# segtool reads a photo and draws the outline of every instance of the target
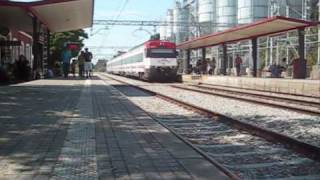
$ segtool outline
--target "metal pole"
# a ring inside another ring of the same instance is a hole
[[[320,67],[320,25],[318,25],[318,58],[317,63]],[[320,2],[318,3],[319,11],[319,18],[318,16],[320,22]]]
[[[206,59],[206,48],[202,48],[201,51],[202,49],[202,61],[205,61]]]
[[[38,66],[38,62],[39,64],[38,59],[39,61],[38,55],[39,51],[38,53],[38,21],[36,17],[33,17],[33,45],[32,49],[33,57],[33,72],[36,73]]]
[[[294,64],[294,78],[296,78],[301,79],[306,78],[306,69],[305,52],[305,30],[306,29],[302,28],[298,30],[299,50],[298,48],[299,56],[299,60],[295,66]]]
[[[257,38],[253,38],[251,41],[252,45],[252,52],[253,68],[253,77],[257,77],[257,62],[258,56],[257,56],[258,54],[257,49],[258,51],[257,42]]]
[[[266,49],[265,54],[266,52],[265,59],[265,66],[268,66],[269,62],[269,43],[270,39],[271,38],[267,37]]]
[[[280,56],[279,49],[279,41],[277,41],[276,46],[276,63],[278,66],[279,62],[279,54]]]
[[[190,62],[190,56],[191,52],[190,51],[192,50],[189,49],[184,51],[185,52],[185,56],[183,60],[183,72],[184,74],[188,74],[189,72],[188,73],[188,69]]]
[[[304,52],[305,46],[305,32],[304,28],[298,30],[298,34],[299,38],[298,36],[299,42],[299,48],[298,53],[299,51],[299,57],[300,61],[303,61],[305,58],[305,50]]]
[[[48,69],[52,69],[54,67],[54,63],[52,59],[51,60],[50,49],[50,45],[51,47],[50,40],[51,38],[49,29],[47,29],[47,57],[48,65]]]
[[[223,52],[222,67],[222,74],[225,75],[226,75],[226,64],[228,60],[227,51],[227,45],[225,44],[221,45],[223,46]]]
[[[269,65],[273,64],[273,39],[271,36],[270,41],[270,60]]]
[[[287,40],[286,41],[286,64],[289,64],[289,44],[290,46],[289,37],[289,32],[287,32],[286,35]],[[287,3],[286,10],[286,17],[289,17],[289,7]]]

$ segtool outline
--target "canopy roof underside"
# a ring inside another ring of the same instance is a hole
[[[32,22],[30,25],[30,15],[35,16],[52,32],[60,32],[80,29],[92,26],[93,16],[94,0],[45,0],[47,1],[25,2],[20,2],[0,1],[0,19],[2,24],[21,30],[30,31],[32,28]]]
[[[265,19],[247,25],[243,25],[220,32],[215,33],[184,42],[178,45],[177,48],[182,50],[189,49],[195,49],[204,47],[213,46],[225,43],[229,43],[258,37],[263,36],[280,33],[293,30],[307,27],[317,25],[317,23],[313,22],[296,19],[289,18],[278,16]]]

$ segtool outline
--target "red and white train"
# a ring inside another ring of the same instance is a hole
[[[116,57],[112,59],[107,62],[107,72],[126,76],[134,76],[144,80],[153,81],[172,81],[176,80],[177,76],[177,65],[178,67],[177,58],[176,44],[167,41],[155,40],[150,40],[146,42],[129,50],[129,51]]]

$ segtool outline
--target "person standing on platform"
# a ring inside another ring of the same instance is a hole
[[[72,56],[71,51],[67,48],[65,46],[65,48],[62,53],[63,70],[63,74],[65,78],[67,78],[69,73],[70,63],[71,58]]]
[[[202,63],[200,58],[196,63],[196,72],[194,73],[199,74],[201,73],[201,69]]]
[[[208,66],[207,68],[208,64],[208,59],[204,59],[202,62],[201,69],[201,74],[207,74],[207,70]]]
[[[216,66],[216,61],[215,57],[213,57],[211,63],[211,73],[209,74],[214,75]]]
[[[241,57],[240,57],[238,53],[235,60],[236,72],[238,77],[239,75],[240,77],[240,73],[242,61]]]
[[[76,65],[77,63],[75,58],[72,58],[71,67],[71,71],[73,75],[73,77],[76,77]]]
[[[89,78],[92,66],[91,61],[93,57],[91,52],[88,51],[88,48],[85,48],[84,56],[85,58],[85,68],[86,78]]]
[[[84,73],[85,59],[84,51],[81,51],[79,57],[78,55],[78,60],[79,74],[80,77],[84,77]]]

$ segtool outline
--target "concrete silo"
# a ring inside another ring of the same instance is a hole
[[[179,19],[180,22],[183,22],[183,26],[180,26],[180,35],[179,39],[176,40],[180,43],[187,40],[189,35],[189,29],[190,21],[189,23],[190,17],[190,7],[188,6],[186,1],[183,2],[181,9]]]
[[[173,21],[173,9],[168,9],[167,11],[166,20],[168,24],[169,22],[169,24],[166,28],[166,35],[167,39],[171,40],[173,36],[173,24],[174,26]]]
[[[176,1],[175,4],[173,11],[173,21],[175,22],[179,22],[179,18],[181,13],[181,3],[178,1]],[[173,27],[173,33],[175,34],[179,32],[179,28],[181,28],[175,23]]]
[[[217,29],[218,31],[222,31],[234,26],[237,24],[237,0],[216,0],[216,5],[217,15],[216,19],[217,25]]]
[[[199,22],[202,27],[201,28],[201,34],[208,34],[215,31],[214,26],[216,22],[216,0],[199,0],[198,3],[198,16]]]
[[[159,27],[160,39],[162,40],[166,40],[167,38],[167,32],[166,34],[167,27],[165,26],[161,26]]]
[[[268,0],[238,0],[238,14],[237,16],[238,20],[238,24],[244,24],[251,23],[260,19],[268,17]]]

